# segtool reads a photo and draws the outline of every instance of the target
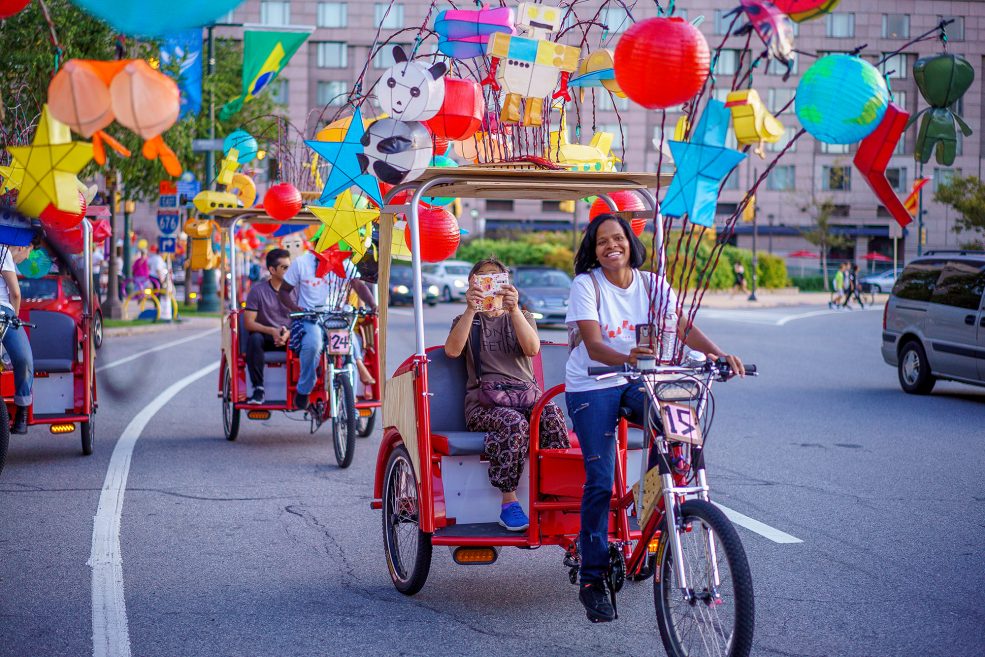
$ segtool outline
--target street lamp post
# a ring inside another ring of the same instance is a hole
[[[775,215],[771,213],[767,215],[769,225],[768,242],[768,252],[771,256],[773,253],[773,243],[772,245],[774,220]]]
[[[214,312],[219,310],[218,291],[215,269],[202,269],[202,283],[198,300],[197,309],[201,312]],[[215,72],[214,33],[214,24],[207,27],[207,74],[210,79]],[[211,189],[215,189],[215,154],[211,147],[206,151],[205,172],[205,177]],[[215,141],[215,100],[214,93],[210,85],[209,102],[209,141]]]
[[[122,274],[125,281],[125,290],[126,294],[130,294],[133,290],[132,277],[132,260],[131,239],[130,239],[132,227],[131,220],[131,216],[135,209],[135,202],[127,199],[124,203],[124,222],[123,235]]]

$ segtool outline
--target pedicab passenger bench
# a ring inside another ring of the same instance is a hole
[[[432,450],[440,460],[441,478],[445,492],[445,514],[448,519],[454,519],[456,534],[467,528],[462,525],[497,523],[501,500],[499,491],[489,484],[487,462],[483,457],[485,432],[467,431],[464,413],[464,400],[467,381],[465,358],[449,358],[441,347],[428,351],[428,379],[432,402],[430,406]],[[580,499],[585,477],[581,451],[567,415],[563,393],[552,399],[564,411],[572,447],[565,450],[539,450],[537,476],[540,499]],[[534,360],[535,377],[545,392],[562,383],[569,349],[566,344],[544,343],[539,354]],[[638,479],[643,437],[642,429],[629,428],[627,435],[627,479],[630,486]],[[516,493],[521,500],[530,501],[529,458]]]
[[[48,415],[64,416],[75,409],[75,378],[73,368],[77,365],[82,368],[81,360],[77,363],[78,330],[75,320],[67,314],[51,311],[31,310],[28,321],[36,326],[28,329],[34,365],[35,375],[33,390],[34,401],[32,407],[32,414],[37,417]],[[11,389],[2,391],[5,397],[14,395],[12,375],[10,379]]]
[[[266,399],[272,403],[285,401],[281,396],[286,394],[287,384],[287,353],[285,348],[284,350],[264,350],[264,388]],[[237,370],[245,372],[245,362],[248,344],[251,333],[246,327],[243,312],[237,312],[238,349],[243,367]],[[244,382],[247,399],[253,392],[253,385],[248,374]]]

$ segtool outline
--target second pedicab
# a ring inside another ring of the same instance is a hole
[[[297,408],[294,401],[301,368],[299,357],[289,348],[264,352],[264,403],[252,404],[247,402],[253,391],[252,383],[247,375],[246,350],[249,334],[244,321],[244,301],[239,298],[244,274],[235,257],[233,236],[238,226],[254,223],[286,223],[305,227],[319,222],[305,210],[289,222],[279,222],[259,210],[245,209],[224,209],[213,215],[222,233],[222,271],[227,280],[224,289],[219,389],[225,438],[231,442],[237,439],[243,414],[250,420],[269,420],[274,412],[301,414],[312,435],[324,424],[330,424],[336,462],[342,469],[351,465],[355,452],[357,435],[366,438],[372,433],[380,403],[379,387],[378,320],[375,312],[345,304],[338,308],[292,314],[292,318],[302,319],[326,333],[325,348],[320,357],[316,380],[307,409]],[[354,337],[357,333],[363,346],[364,363],[376,383],[365,386],[357,399],[357,390],[360,385],[353,356]],[[348,298],[348,285],[341,296]]]

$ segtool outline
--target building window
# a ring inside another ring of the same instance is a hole
[[[319,105],[338,106],[343,105],[346,101],[350,88],[348,83],[340,81],[319,81],[317,85],[317,101]]]
[[[633,22],[626,9],[620,6],[610,6],[603,10],[599,17],[600,22],[607,27],[609,33],[621,33],[626,31],[633,23]]]
[[[826,36],[837,38],[850,38],[855,36],[855,13],[848,13],[837,12],[826,15]]]
[[[624,124],[621,129],[619,123],[597,123],[595,127],[595,132],[607,132],[614,135],[613,149],[621,147],[621,142],[629,143],[629,126]],[[583,126],[581,134],[589,138],[592,136],[587,134],[591,129],[591,126]]]
[[[600,111],[611,111],[614,109],[621,111],[628,110],[630,106],[630,102],[628,98],[622,98],[614,95],[603,88],[598,90],[595,96],[596,100],[596,109]]]
[[[731,216],[735,214],[738,209],[738,203],[718,203],[716,206],[716,215],[723,216]]]
[[[787,125],[786,129],[778,141],[771,143],[767,143],[766,150],[770,152],[780,152],[791,142],[793,143],[787,151],[789,153],[797,151],[797,142],[792,141],[796,131],[795,127]]]
[[[398,44],[404,51],[409,53],[411,48],[410,44],[400,44],[388,43],[375,53],[373,57],[373,67],[379,69],[385,69],[394,65],[395,61],[393,57],[393,47]]]
[[[827,154],[848,154],[850,151],[850,145],[846,144],[834,144],[823,142],[821,142],[821,152]]]
[[[274,102],[281,105],[288,105],[289,101],[289,80],[285,78],[277,78],[272,85],[271,97]]]
[[[909,38],[910,34],[909,14],[882,14],[882,38],[897,39]]]
[[[739,55],[739,50],[723,49],[720,53],[714,68],[717,75],[734,75],[738,69]]]
[[[485,203],[487,212],[512,212],[514,209],[514,200],[491,199],[487,199]]]
[[[908,191],[907,168],[903,167],[890,167],[886,169],[886,178],[895,192],[902,193]]]
[[[561,212],[560,201],[542,201],[541,212]]]
[[[794,165],[781,165],[774,168],[770,173],[767,179],[767,189],[771,191],[789,191],[795,189],[795,169]]]
[[[400,29],[404,27],[404,5],[401,3],[395,3],[391,5],[386,3],[376,3],[374,25],[380,27],[387,29]]]
[[[739,170],[733,170],[723,182],[720,188],[723,191],[737,191],[739,188]]]
[[[791,102],[794,98],[795,92],[795,88],[770,88],[768,91],[768,96],[767,100],[768,108],[774,115],[789,104],[792,108]]]
[[[347,25],[347,4],[335,2],[319,2],[317,9],[317,26],[323,28],[345,28]]]
[[[945,168],[939,167],[935,167],[933,177],[933,190],[936,194],[940,186],[940,185],[950,183],[953,178],[961,175],[960,169]]]
[[[822,166],[822,189],[826,191],[851,191],[851,167],[845,166]]]
[[[954,19],[954,22],[946,26],[945,29],[949,41],[963,41],[965,38],[965,28],[964,17],[960,16],[946,16],[938,15],[937,17],[938,21]]]
[[[906,79],[910,68],[909,57],[906,53],[899,53],[888,57],[881,67],[881,71],[891,79]]]
[[[715,35],[726,35],[729,31],[729,29],[736,17],[735,15],[726,16],[726,14],[731,12],[724,10],[715,10]],[[741,22],[736,22],[736,26],[740,26]]]
[[[290,24],[290,1],[272,1],[266,0],[260,2],[261,24],[271,26],[282,26]]]
[[[328,42],[317,42],[317,66],[320,68],[345,68],[348,66],[347,59],[347,44],[344,42]]]

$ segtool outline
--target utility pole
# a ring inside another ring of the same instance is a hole
[[[198,300],[197,309],[201,312],[214,312],[219,310],[218,292],[215,269],[204,269],[202,273],[202,284]],[[207,79],[211,79],[215,72],[214,31],[214,25],[209,25],[207,29]],[[215,153],[211,148],[206,151],[205,177],[210,189],[215,189]],[[209,100],[209,125],[208,136],[210,141],[215,141],[215,102],[214,91],[210,85]],[[191,282],[186,281],[186,286]]]
[[[756,294],[758,279],[758,254],[757,250],[758,224],[757,218],[758,212],[755,196],[748,200],[752,204],[752,225],[753,223],[752,258],[751,287],[748,301],[754,302],[758,301]],[[758,181],[758,168],[753,173],[753,179]]]
[[[130,241],[131,227],[131,215],[135,209],[135,205],[133,201],[125,199],[124,204],[123,250],[122,259],[122,275],[126,281],[125,288],[125,293],[128,294],[133,291],[132,279],[132,254]]]
[[[121,184],[121,179],[119,171],[110,171],[106,178],[110,216],[111,236],[111,245],[108,272],[108,278],[106,300],[102,307],[104,316],[115,319],[122,318],[122,307],[119,297],[119,274],[116,263],[116,246],[115,241],[118,235],[116,217],[116,210],[118,199],[118,189]]]

